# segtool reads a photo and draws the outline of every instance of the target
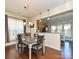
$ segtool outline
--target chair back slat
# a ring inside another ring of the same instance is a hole
[[[44,36],[39,36],[38,34],[37,41],[37,45],[39,45],[43,44],[43,42]]]
[[[34,37],[38,37],[39,34],[34,33]]]
[[[18,43],[21,43],[22,41],[22,34],[18,34],[17,37]]]
[[[31,33],[26,33],[26,36],[31,36]]]

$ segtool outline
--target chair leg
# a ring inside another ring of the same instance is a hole
[[[19,48],[18,46],[18,50],[19,52]]]
[[[18,51],[19,53],[21,49],[19,48],[21,47],[18,47]]]
[[[23,53],[23,48],[21,43],[21,47],[18,46],[20,44],[17,44],[18,51],[18,52]]]
[[[42,50],[42,56],[44,56],[43,51],[43,47]]]
[[[38,59],[38,50],[36,54],[37,54],[37,59]]]
[[[21,54],[22,52],[22,46],[21,48]]]
[[[23,48],[21,43],[21,53],[23,53]]]
[[[18,52],[19,52],[19,48],[17,43]]]

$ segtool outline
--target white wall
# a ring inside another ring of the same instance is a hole
[[[45,46],[48,46],[49,47],[60,51],[60,43],[61,45],[60,40],[60,34],[56,33],[37,33],[40,35],[45,35]]]

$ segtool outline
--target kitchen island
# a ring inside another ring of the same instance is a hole
[[[45,35],[44,39],[45,37],[45,46],[55,49],[60,51],[60,45],[61,43],[60,38],[60,34],[58,33],[36,33],[40,35]]]

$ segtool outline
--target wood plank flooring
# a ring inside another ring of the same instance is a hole
[[[64,41],[66,42],[62,42],[61,49],[61,58],[64,59],[73,59],[73,42],[69,41]]]
[[[41,53],[39,53],[39,59],[72,59],[72,53],[70,45],[71,46],[68,42],[64,42],[66,43],[61,47],[61,51],[60,52],[54,49],[53,49],[46,47],[46,53],[45,53],[43,57]],[[25,53],[19,54],[19,53],[16,47],[14,46],[16,45],[12,45],[12,46],[5,47],[5,59],[28,59],[29,55],[27,50],[25,51],[23,52]],[[32,55],[32,59],[37,59],[35,54],[33,52]],[[63,48],[63,46],[64,46],[64,47]]]

